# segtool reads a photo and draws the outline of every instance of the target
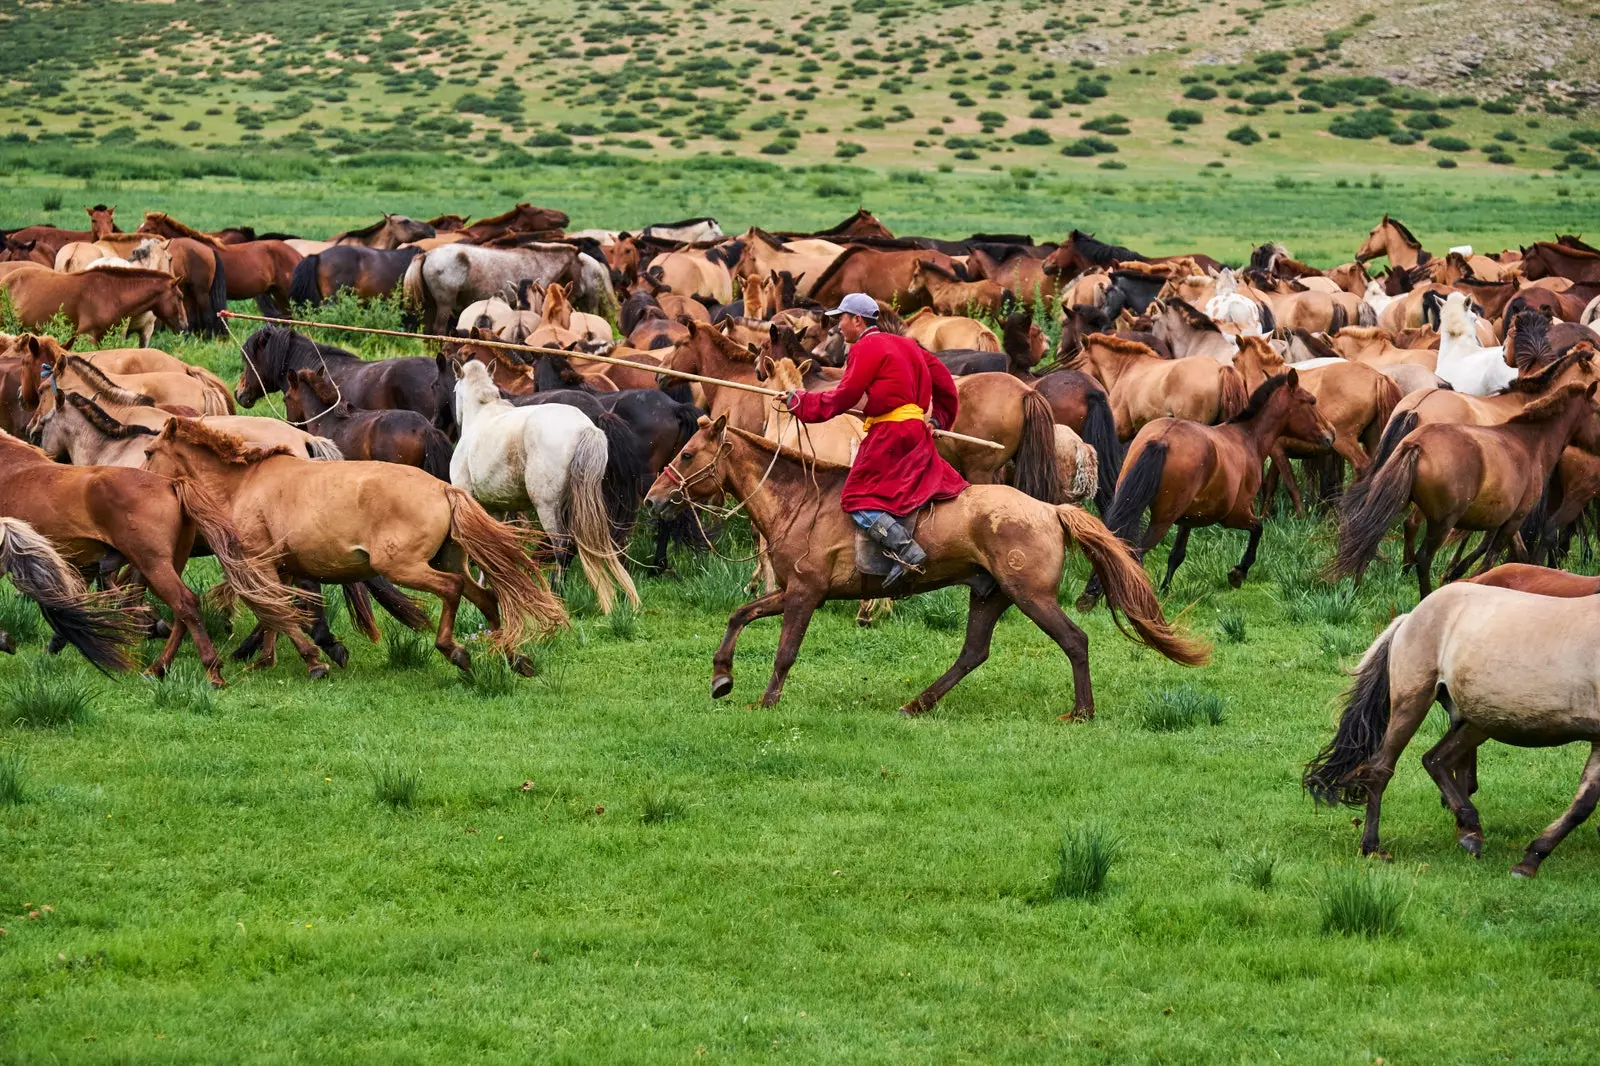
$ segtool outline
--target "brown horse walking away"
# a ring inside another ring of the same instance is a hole
[[[7,434],[0,434],[0,515],[26,520],[79,569],[110,563],[131,565],[149,588],[174,614],[168,643],[148,671],[159,678],[167,671],[186,632],[193,639],[212,685],[223,686],[219,657],[200,619],[199,600],[181,578],[197,537],[203,537],[221,566],[227,583],[261,620],[283,627],[300,624],[289,593],[275,578],[259,554],[244,547],[222,504],[196,480],[182,476],[169,478],[139,470],[114,467],[71,467],[54,463],[39,450]]]
[[[1057,601],[1066,555],[1075,541],[1106,585],[1113,609],[1123,612],[1140,640],[1174,661],[1192,665],[1206,661],[1208,650],[1176,633],[1164,619],[1147,576],[1123,544],[1094,517],[1072,505],[1049,505],[1005,486],[976,486],[923,512],[915,535],[930,556],[911,593],[969,582],[987,571],[998,586],[985,596],[972,589],[965,643],[955,664],[901,710],[914,716],[932,709],[946,692],[986,659],[996,622],[1013,603],[1057,643],[1073,666],[1074,703],[1066,717],[1088,719],[1094,712],[1085,634],[1068,619]],[[726,697],[733,688],[733,654],[738,635],[752,620],[782,614],[783,622],[772,678],[760,702],[769,708],[777,703],[814,611],[829,599],[857,600],[882,595],[882,578],[857,571],[854,528],[840,506],[840,492],[849,468],[819,464],[718,419],[708,421],[656,481],[647,499],[659,514],[671,515],[692,504],[735,494],[768,544],[781,588],[735,609],[713,661],[712,697]]]
[[[1244,410],[1217,427],[1179,419],[1161,419],[1143,426],[1130,447],[1115,496],[1106,517],[1107,526],[1142,554],[1160,542],[1175,523],[1179,529],[1160,589],[1164,592],[1184,559],[1190,533],[1197,526],[1219,525],[1249,531],[1244,557],[1227,577],[1234,588],[1241,586],[1255,560],[1264,525],[1255,508],[1265,462],[1281,438],[1288,437],[1329,446],[1335,430],[1317,409],[1317,399],[1301,387],[1296,370],[1267,379],[1255,391]],[[1080,609],[1092,606],[1097,589],[1090,589],[1079,602]],[[1145,510],[1151,511],[1148,531],[1142,529]]]
[[[1374,475],[1349,487],[1341,503],[1336,574],[1360,578],[1376,553],[1385,533],[1409,503],[1414,503],[1429,525],[1415,556],[1420,595],[1426,597],[1431,589],[1431,561],[1448,533],[1455,528],[1480,530],[1488,533],[1480,547],[1445,575],[1452,581],[1481,557],[1490,565],[1502,543],[1510,540],[1539,499],[1566,445],[1593,419],[1596,383],[1567,385],[1543,397],[1506,422],[1497,426],[1427,425],[1409,433]]]

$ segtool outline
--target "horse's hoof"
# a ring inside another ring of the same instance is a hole
[[[1371,850],[1363,849],[1363,856],[1380,860],[1384,863],[1392,863],[1393,859],[1392,854],[1385,849],[1379,848],[1375,848]]]
[[[347,648],[341,643],[336,643],[326,650],[328,655],[341,670],[346,668],[350,656]]]
[[[1245,579],[1245,572],[1236,567],[1229,571],[1227,576],[1229,584],[1232,588],[1237,589],[1241,587]]]
[[[1098,597],[1085,593],[1079,597],[1075,604],[1075,609],[1080,613],[1087,613],[1093,611],[1098,602]]]
[[[1076,723],[1082,723],[1092,721],[1094,713],[1092,710],[1086,711],[1075,710],[1058,715],[1058,721]]]
[[[1510,873],[1514,878],[1523,879],[1532,879],[1536,877],[1538,871],[1536,866],[1524,862],[1516,865],[1511,869]]]
[[[899,712],[903,717],[912,718],[916,718],[921,716],[926,713],[927,708],[923,707],[920,702],[915,700],[899,708]]]
[[[448,660],[461,671],[471,673],[471,658],[470,653],[460,646],[455,646],[445,653]]]
[[[274,668],[276,664],[276,660],[270,660],[258,659],[248,667],[252,671],[265,671]]]
[[[153,664],[143,672],[143,676],[159,681],[163,679],[166,673],[165,668],[157,664]]]
[[[537,676],[538,671],[533,662],[526,655],[518,654],[511,657],[509,661],[510,668],[520,676],[529,678]]]
[[[152,625],[150,631],[153,639],[164,639],[171,635],[171,625],[164,619],[157,619]]]
[[[720,699],[730,695],[734,684],[732,675],[722,674],[714,677],[711,686],[711,696],[715,699]]]
[[[329,676],[330,672],[330,668],[324,663],[319,662],[311,667],[308,672],[308,676],[313,680],[320,680]]]
[[[1472,857],[1476,859],[1480,857],[1483,843],[1481,835],[1472,833],[1462,835],[1459,839],[1460,846]]]
[[[227,683],[220,673],[213,676],[208,676],[208,682],[213,690],[221,690],[228,687]]]
[[[760,707],[764,709],[770,709],[776,706],[781,700],[781,694],[776,694],[768,693],[763,696],[760,702]]]

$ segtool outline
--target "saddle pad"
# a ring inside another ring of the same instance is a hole
[[[853,526],[855,539],[855,564],[858,572],[882,577],[887,575],[895,564],[894,561],[885,556],[879,546],[873,541],[858,527]],[[910,534],[914,535],[919,514],[914,514],[908,517],[899,519]]]

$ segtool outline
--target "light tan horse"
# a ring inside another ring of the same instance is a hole
[[[1593,695],[1600,687],[1595,648],[1600,645],[1600,600],[1593,596],[1568,599],[1461,582],[1429,595],[1415,610],[1394,620],[1362,657],[1334,737],[1305,768],[1303,785],[1319,803],[1363,806],[1361,853],[1389,857],[1379,841],[1382,800],[1399,758],[1438,701],[1449,715],[1449,729],[1421,760],[1456,820],[1459,845],[1476,858],[1482,851],[1483,831],[1471,794],[1476,785],[1475,750],[1490,738],[1513,746],[1538,747],[1585,741],[1591,745],[1571,807],[1529,844],[1511,874],[1530,878],[1566,835],[1590,816],[1600,798],[1600,717]]]
[[[414,467],[382,462],[310,462],[278,449],[256,449],[190,420],[174,419],[151,441],[148,466],[152,472],[193,479],[229,503],[241,540],[253,552],[273,556],[284,574],[331,583],[360,582],[381,575],[395,584],[436,595],[442,604],[435,647],[464,673],[471,669],[470,653],[455,643],[453,628],[463,594],[487,619],[493,648],[508,655],[521,673],[531,669],[516,650],[528,638],[554,630],[566,622],[565,611],[527,555],[531,542],[528,533],[494,520],[470,495]],[[269,626],[264,658],[269,663],[277,632],[288,636],[315,678],[328,673],[318,651],[301,627]],[[493,587],[480,586],[466,571],[469,559],[483,570]]]
[[[987,279],[971,282],[963,281],[951,270],[938,263],[927,260],[916,260],[911,265],[910,278],[907,293],[911,300],[931,306],[937,313],[945,315],[962,315],[977,309],[993,315],[1004,315],[1013,297],[999,283]]]
[[[647,272],[657,277],[673,293],[686,298],[703,297],[719,304],[730,303],[733,298],[733,275],[726,266],[707,257],[704,250],[686,249],[657,256],[648,266]]]
[[[1384,329],[1369,327],[1346,327],[1336,336],[1326,337],[1326,342],[1338,355],[1348,360],[1365,363],[1379,369],[1410,364],[1420,366],[1436,374],[1438,354],[1436,350],[1401,348],[1396,346],[1390,333]]]
[[[810,240],[799,242],[786,242],[770,233],[753,227],[743,235],[743,250],[733,271],[745,286],[758,279],[769,278],[781,272],[789,272],[796,280],[797,293],[802,296],[809,296],[817,280],[821,278],[829,266],[843,251],[843,247],[828,241]]]
[[[119,375],[107,375],[79,356],[68,354],[61,363],[52,366],[50,379],[62,389],[105,399],[120,406],[185,408],[203,415],[227,415],[233,413],[232,403],[224,399],[227,390],[218,391],[212,384],[185,374],[165,372]],[[37,406],[28,425],[30,434],[35,433],[54,409],[56,397],[54,389],[40,390]]]
[[[12,340],[9,349],[0,348],[0,355],[15,355],[25,360],[35,381],[42,377],[45,366],[65,366],[70,354],[105,374],[118,376],[140,374],[184,374],[198,381],[214,392],[225,408],[221,413],[234,414],[234,398],[225,383],[210,370],[189,364],[159,349],[149,348],[104,349],[80,353],[70,353],[51,337],[43,335],[23,334]]]
[[[957,349],[998,352],[1002,350],[1000,340],[991,329],[976,320],[959,315],[947,316],[928,309],[922,309],[905,319],[906,334],[927,349],[934,352]]]
[[[182,297],[183,279],[160,271],[120,268],[73,274],[59,273],[47,267],[31,265],[0,277],[0,287],[7,292],[23,325],[31,330],[47,323],[60,312],[73,324],[75,333],[89,335],[96,343],[117,323],[151,312],[176,333],[186,330],[189,324]]]
[[[1391,266],[1399,269],[1410,270],[1431,258],[1408,228],[1398,221],[1385,214],[1378,224],[1372,228],[1354,258],[1356,264],[1363,266],[1372,259],[1386,257]]]
[[[1170,360],[1161,358],[1148,346],[1101,332],[1085,336],[1080,353],[1072,361],[1071,368],[1093,375],[1106,389],[1120,439],[1130,440],[1144,424],[1157,418],[1178,417],[1208,424],[1218,423],[1239,413],[1248,402],[1248,392],[1238,371],[1207,356]]]

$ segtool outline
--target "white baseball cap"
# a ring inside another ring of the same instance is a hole
[[[875,319],[879,313],[879,308],[876,301],[869,295],[859,292],[846,294],[837,307],[825,313],[829,316],[835,316],[843,314],[851,314],[870,319]]]

